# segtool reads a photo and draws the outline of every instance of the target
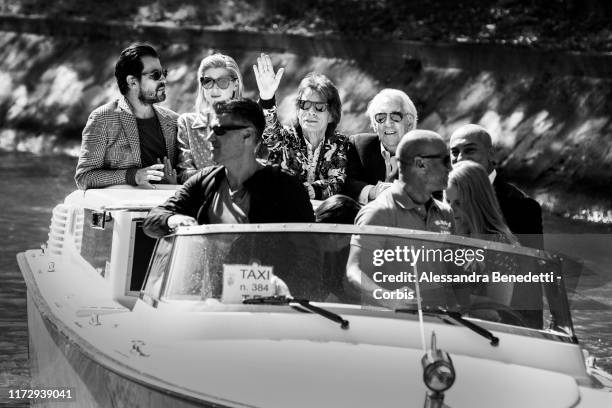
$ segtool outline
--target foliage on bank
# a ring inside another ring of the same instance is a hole
[[[60,0],[51,2],[39,0],[0,0],[0,12],[43,15],[65,18],[78,18],[97,21],[160,22],[172,25],[190,25],[270,32],[348,36],[357,38],[431,41],[436,42],[467,42],[505,44],[551,49],[607,52],[612,51],[612,2],[604,0],[494,0],[483,2],[464,0],[309,0],[300,2],[283,0],[184,0],[107,0]]]

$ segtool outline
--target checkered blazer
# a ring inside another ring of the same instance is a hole
[[[81,189],[105,187],[111,185],[126,184],[126,173],[129,168],[141,168],[140,143],[136,119],[125,97],[121,97],[94,110],[90,115],[82,134],[82,143],[75,175],[76,185]],[[177,151],[176,141],[178,116],[174,111],[153,105],[154,109],[160,124],[166,144],[167,156],[175,168],[177,161]]]

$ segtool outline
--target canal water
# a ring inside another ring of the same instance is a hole
[[[28,153],[0,153],[0,396],[0,404],[18,405],[6,399],[8,387],[21,386],[29,382],[27,321],[26,310],[26,288],[17,266],[15,254],[24,250],[38,247],[46,241],[52,208],[75,188],[73,177],[76,159],[68,156],[39,156]],[[601,366],[612,373],[612,226],[591,224],[546,215],[544,228],[547,233],[545,238],[547,249],[559,250],[585,263],[580,279],[573,279],[570,295],[572,314],[579,339],[585,349],[597,358]]]

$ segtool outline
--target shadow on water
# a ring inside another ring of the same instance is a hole
[[[26,311],[26,288],[17,266],[15,254],[24,250],[37,247],[46,241],[52,208],[63,200],[66,195],[75,189],[73,178],[76,158],[64,156],[38,156],[27,153],[0,153],[0,188],[2,198],[0,249],[0,390],[29,383],[27,318]],[[547,248],[567,253],[584,260],[585,269],[574,283],[570,296],[573,317],[578,336],[581,342],[608,371],[612,371],[612,310],[610,299],[612,295],[612,274],[608,266],[612,263],[612,254],[609,250],[612,236],[612,227],[589,224],[549,216],[545,217],[545,225]],[[3,400],[4,391],[0,401],[15,406],[14,401]]]

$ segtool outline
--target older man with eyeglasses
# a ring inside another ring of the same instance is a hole
[[[176,143],[178,114],[170,110],[155,105],[166,99],[166,80],[167,70],[163,68],[156,50],[148,44],[134,43],[122,51],[115,65],[115,74],[121,97],[94,110],[90,115],[82,134],[82,143],[74,181],[80,189],[97,188],[120,184],[126,184],[148,188],[154,188],[151,183],[162,182],[176,184],[176,172],[177,150]]]
[[[416,128],[417,118],[417,111],[411,99],[402,91],[395,89],[382,89],[369,103],[366,113],[369,118],[374,134],[359,134],[351,136],[347,156],[347,178],[344,193],[364,204],[375,199],[397,179],[398,173],[398,166],[396,156],[396,150],[401,137],[411,130]]]
[[[152,210],[143,223],[144,231],[150,236],[157,238],[167,234],[177,227],[202,224],[233,223],[314,222],[314,212],[307,193],[298,179],[278,166],[266,165],[257,160],[256,153],[262,140],[262,136],[266,123],[262,109],[255,101],[240,98],[214,104],[215,118],[211,124],[211,132],[208,138],[213,159],[218,165],[205,168],[194,175],[164,204]]]

